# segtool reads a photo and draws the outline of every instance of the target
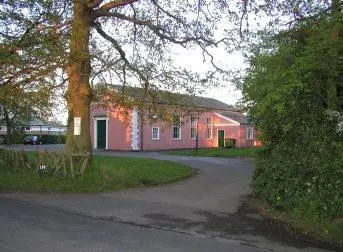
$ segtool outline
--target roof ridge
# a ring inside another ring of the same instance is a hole
[[[152,90],[158,92],[159,92],[163,95],[176,95],[180,96],[181,103],[183,103],[184,104],[179,104],[163,103],[166,105],[175,105],[202,108],[217,110],[231,111],[234,112],[234,111],[239,112],[239,110],[232,105],[223,102],[211,97],[207,97],[196,95],[179,93],[177,92],[173,92],[165,90]],[[120,91],[117,89],[120,89],[124,87],[128,89],[128,93],[133,89],[138,89],[142,90],[144,88],[140,87],[133,86],[127,85],[123,85],[109,84],[107,82],[106,86],[111,86],[118,91]],[[134,92],[133,94],[129,94],[127,95],[137,96],[136,99],[142,93],[140,92]]]

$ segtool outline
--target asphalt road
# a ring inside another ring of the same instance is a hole
[[[0,252],[17,252],[28,251],[36,252],[59,251],[145,251],[149,252],[158,251],[239,251],[245,252],[260,251],[253,247],[245,246],[236,241],[220,240],[190,235],[128,224],[77,215],[37,205],[18,200],[8,199],[0,197],[0,221],[1,225],[0,232]]]
[[[242,206],[242,197],[250,192],[249,183],[254,165],[246,159],[171,156],[152,152],[125,152],[97,151],[97,155],[152,158],[179,162],[197,169],[197,176],[166,186],[132,189],[115,192],[92,194],[48,194],[18,193],[0,194],[0,222],[4,228],[0,229],[0,251],[23,251],[23,248],[29,248],[33,251],[312,251],[322,251],[328,246],[311,240],[306,236],[292,233],[265,220],[256,214],[245,210]],[[15,146],[16,149],[37,149],[48,148],[52,150],[62,150],[62,145],[54,146]]]

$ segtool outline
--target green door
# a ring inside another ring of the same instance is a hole
[[[97,120],[97,148],[100,149],[105,149],[106,147],[106,120]]]
[[[224,147],[224,130],[218,130],[218,147]]]

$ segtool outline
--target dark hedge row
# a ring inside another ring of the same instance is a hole
[[[66,135],[42,135],[41,138],[43,144],[64,144],[66,141]],[[13,144],[23,144],[23,139],[24,139],[26,135],[24,134],[19,133],[15,134],[11,134],[10,139],[10,143]],[[5,143],[9,143],[5,135],[1,137],[5,139]]]

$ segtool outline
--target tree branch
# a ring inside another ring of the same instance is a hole
[[[101,4],[103,1],[104,0],[93,0],[92,2],[88,4],[88,7],[93,9],[94,8],[98,8]]]
[[[248,0],[243,0],[243,9],[239,24],[240,24],[239,29],[241,39],[243,36],[242,28],[243,24],[243,20],[244,18],[247,14],[247,10]]]
[[[149,20],[140,20],[133,17],[129,17],[125,15],[115,12],[111,12],[100,9],[95,12],[95,16],[98,17],[102,16],[113,17],[130,22],[134,24],[135,24],[147,27],[151,30],[159,37],[164,40],[168,40],[170,42],[184,46],[186,44],[190,42],[197,42],[202,41],[202,42],[207,44],[208,45],[215,45],[214,41],[201,36],[199,37],[187,37],[182,39],[178,39],[168,35],[165,33],[169,33],[163,28],[155,25]]]
[[[148,79],[141,71],[131,64],[127,58],[126,59],[126,55],[124,51],[116,40],[104,32],[101,27],[100,24],[96,23],[95,26],[95,28],[100,35],[105,39],[112,43],[112,44],[118,52],[121,58],[131,71],[135,72],[139,77],[140,79],[144,81],[144,83],[148,83]]]
[[[172,18],[186,26],[186,23],[180,18],[167,11],[159,5],[157,1],[155,0],[151,0],[151,1],[157,8],[158,9],[168,16]]]
[[[100,7],[100,9],[104,10],[108,10],[107,11],[115,8],[125,6],[131,4],[135,2],[137,2],[140,0],[118,0],[116,1],[112,1],[107,3]]]

